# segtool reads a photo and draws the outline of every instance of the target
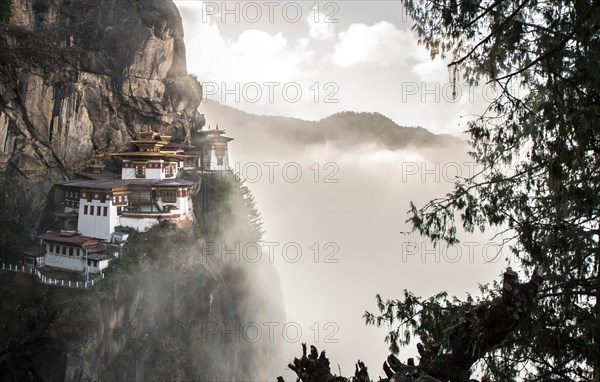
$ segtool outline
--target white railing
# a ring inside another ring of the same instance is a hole
[[[1,263],[1,270],[8,271],[26,273],[33,275],[41,282],[48,285],[59,286],[73,288],[81,288],[85,289],[93,286],[105,277],[104,273],[102,272],[96,277],[91,280],[87,281],[76,281],[53,278],[48,277],[42,274],[39,270],[29,266],[12,264]]]

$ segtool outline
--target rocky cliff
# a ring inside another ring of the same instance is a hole
[[[278,357],[277,337],[270,341],[264,323],[283,322],[278,277],[271,264],[246,264],[203,255],[203,240],[209,240],[198,226],[184,232],[160,226],[148,234],[134,236],[123,257],[111,267],[108,277],[90,291],[45,286],[28,275],[0,271],[0,379],[10,381],[41,381],[264,380],[278,373],[269,367],[283,365]],[[10,187],[2,187],[4,206],[12,205],[18,194],[19,206],[27,206],[27,220],[17,213],[2,219],[2,225],[25,226],[35,230],[53,182],[65,179],[92,158],[103,159],[110,152],[122,149],[135,134],[148,125],[181,141],[189,140],[191,129],[203,126],[203,117],[197,110],[203,92],[197,80],[187,74],[181,20],[176,6],[169,0],[0,0],[0,174]],[[244,211],[239,216],[219,214],[221,226],[210,230],[212,241],[243,241],[244,223]],[[205,207],[239,212],[244,203],[241,195],[200,195]],[[262,329],[259,339],[251,330]],[[2,241],[13,239],[2,232]]]
[[[166,224],[160,225],[143,234],[134,234],[126,246],[121,258],[112,263],[105,279],[91,289],[81,290],[44,285],[28,274],[0,271],[0,379],[7,381],[245,381],[270,380],[279,373],[283,362],[280,355],[283,338],[281,328],[285,323],[278,275],[270,262],[242,262],[233,255],[223,256],[213,249],[216,243],[227,243],[226,248],[235,248],[235,242],[248,241],[247,211],[243,197],[234,183],[221,188],[221,196],[199,194],[194,201],[200,206],[202,199],[208,199],[207,208],[220,211],[204,211],[211,215],[218,212],[223,227],[208,227],[215,234],[208,236],[197,226],[185,231]]]
[[[17,173],[31,189],[34,209],[40,211],[50,181],[63,178],[71,170],[81,166],[83,161],[122,148],[135,133],[149,124],[155,128],[180,140],[189,139],[190,129],[203,125],[203,117],[197,110],[203,90],[197,80],[187,74],[181,20],[176,6],[169,0],[145,0],[141,1],[107,0],[1,0],[10,5],[9,23],[0,24],[0,134],[0,171],[10,170]]]

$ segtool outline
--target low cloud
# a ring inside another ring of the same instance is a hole
[[[353,24],[345,31],[339,33],[337,42],[334,49],[333,56],[334,62],[341,67],[346,67],[356,65],[361,65],[388,66],[392,65],[397,66],[413,56],[412,52],[415,47],[415,38],[411,32],[398,29],[393,23],[382,21],[369,26],[362,24]]]
[[[309,35],[313,38],[319,40],[326,40],[330,39],[334,37],[334,23],[330,22],[324,14],[318,12],[313,15],[309,15],[306,20],[309,26]]]

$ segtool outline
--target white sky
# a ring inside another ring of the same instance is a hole
[[[479,101],[484,96],[482,90],[459,85],[458,96],[454,99],[447,65],[439,59],[432,61],[425,48],[417,44],[416,34],[410,30],[412,24],[398,1],[353,1],[243,2],[233,1],[205,2],[188,0],[176,1],[184,22],[188,68],[204,85],[206,97],[252,113],[290,116],[305,119],[318,119],[339,111],[377,111],[403,125],[424,127],[433,132],[459,134],[466,129],[465,118],[482,110]]]
[[[264,174],[270,170],[266,163],[278,163],[274,182],[263,176],[259,181],[247,183],[255,196],[267,230],[265,241],[281,243],[299,243],[303,250],[302,260],[295,263],[283,261],[279,255],[275,263],[280,275],[288,322],[298,322],[304,332],[301,341],[288,343],[279,373],[289,380],[295,379],[284,366],[300,353],[300,342],[305,341],[327,350],[335,373],[339,364],[345,376],[352,375],[357,358],[365,361],[374,380],[383,375],[381,364],[389,352],[383,341],[385,331],[365,326],[362,315],[366,309],[375,310],[375,294],[380,293],[387,298],[396,298],[406,288],[426,297],[443,289],[463,297],[465,292],[476,292],[478,284],[495,280],[506,263],[500,257],[489,263],[482,247],[494,233],[463,237],[464,241],[480,243],[471,262],[464,247],[461,261],[435,261],[435,255],[445,254],[423,239],[399,234],[409,228],[405,222],[410,200],[420,205],[451,190],[453,176],[443,172],[449,162],[463,167],[469,160],[464,149],[408,149],[393,151],[368,143],[356,150],[328,145],[303,147],[262,135],[244,122],[211,111],[209,105],[201,105],[201,111],[207,114],[208,124],[220,123],[235,140],[230,145],[232,166],[243,173],[249,163],[257,164]],[[183,18],[189,72],[197,75],[208,98],[251,113],[318,119],[342,110],[380,112],[403,126],[423,126],[432,132],[459,135],[466,129],[466,120],[482,110],[482,91],[459,87],[458,100],[453,99],[446,64],[440,60],[432,61],[424,48],[418,45],[410,23],[397,1],[275,2],[271,21],[265,1],[244,8],[244,2],[202,2],[189,0],[176,2]],[[327,254],[326,243],[333,242],[338,246],[337,263],[314,262],[311,246],[318,242],[322,255]],[[301,182],[289,182],[282,177],[282,167],[292,163],[304,170]],[[332,170],[324,167],[330,162],[337,166],[336,183],[325,183],[322,178]],[[408,241],[420,245],[415,256],[402,260]],[[412,346],[401,353],[401,359],[416,355]],[[325,337],[335,330],[335,342],[328,342]],[[315,163],[322,179],[314,182]],[[295,101],[296,89],[301,89],[302,97]],[[294,16],[297,4],[302,15]],[[269,99],[269,85],[273,91],[273,100]],[[425,263],[419,260],[421,254],[427,257]],[[224,12],[224,4],[234,13]]]

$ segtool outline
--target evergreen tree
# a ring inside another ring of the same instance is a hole
[[[433,57],[439,55],[453,59],[449,67],[457,87],[462,80],[469,84],[492,83],[500,91],[483,116],[468,124],[473,159],[483,168],[480,174],[457,181],[452,192],[421,207],[411,204],[411,222],[415,230],[436,242],[457,243],[457,223],[469,232],[497,226],[512,238],[505,243],[518,258],[525,273],[531,273],[536,266],[546,277],[530,320],[522,323],[501,347],[487,354],[479,365],[500,382],[516,378],[528,381],[600,381],[600,243],[600,77],[597,72],[600,55],[600,2],[591,0],[539,1],[517,0],[448,0],[426,1],[403,0],[408,13],[415,21],[414,29]],[[399,323],[388,337],[395,352],[414,334],[426,343],[444,342],[445,331],[466,307],[476,306],[478,299],[469,298],[465,301],[449,298],[443,293],[424,300],[406,292],[402,300],[379,301],[379,315],[366,314],[369,323]],[[483,287],[484,299],[495,294],[495,288]]]
[[[242,196],[244,201],[245,209],[247,215],[248,231],[249,237],[251,241],[256,242],[260,242],[265,231],[263,229],[263,224],[261,215],[257,208],[255,199],[251,191],[247,186],[240,182],[239,186],[240,190]]]

